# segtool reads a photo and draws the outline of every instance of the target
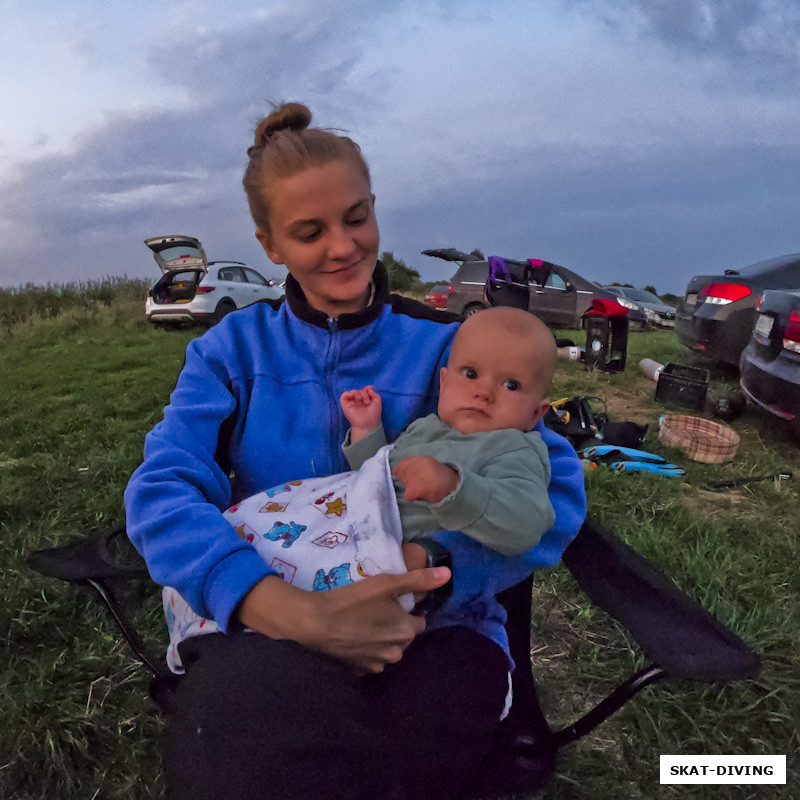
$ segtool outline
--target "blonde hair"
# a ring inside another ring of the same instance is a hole
[[[243,177],[243,185],[253,219],[259,229],[269,232],[269,200],[271,185],[275,180],[288,177],[312,166],[322,166],[334,160],[351,160],[361,171],[370,183],[369,169],[358,145],[348,137],[337,134],[329,130],[309,127],[312,117],[311,113],[305,105],[293,102],[273,106],[273,111],[259,123],[255,130],[254,143],[248,150],[249,161]]]

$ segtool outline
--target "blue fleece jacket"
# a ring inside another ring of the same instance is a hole
[[[260,303],[232,314],[187,347],[185,363],[162,419],[145,439],[144,461],[131,478],[125,494],[128,532],[156,582],[176,588],[198,614],[215,619],[224,631],[239,625],[234,612],[242,599],[261,578],[274,573],[250,545],[241,539],[220,513],[240,499],[286,480],[327,475],[349,469],[340,448],[348,427],[339,405],[341,392],[371,384],[382,395],[384,429],[390,442],[413,420],[437,410],[439,369],[444,366],[459,319],[389,293],[385,271],[379,264],[374,276],[375,298],[366,310],[332,319],[309,306],[298,284],[290,277],[287,282],[287,301],[279,305]],[[459,532],[443,532],[437,537],[452,551],[456,594],[429,622],[429,628],[459,622],[475,627],[504,645],[504,611],[493,599],[494,593],[525,578],[535,568],[555,564],[583,521],[586,511],[582,470],[573,449],[562,437],[540,426],[551,460],[550,496],[555,512],[555,524],[531,552],[513,558],[492,553]]]

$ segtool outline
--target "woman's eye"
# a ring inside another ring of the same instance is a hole
[[[347,224],[351,226],[359,226],[365,223],[368,216],[364,215],[359,217],[348,220]]]
[[[515,380],[511,379],[505,382],[505,387],[510,391],[518,391],[521,387],[520,383]]]
[[[302,243],[309,243],[315,241],[319,236],[321,232],[317,229],[312,230],[304,231],[301,233],[297,233],[297,239]]]
[[[467,379],[472,380],[477,379],[478,375],[477,370],[468,367],[463,369],[463,374]]]

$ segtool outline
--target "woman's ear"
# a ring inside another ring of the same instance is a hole
[[[285,264],[278,251],[274,247],[273,241],[271,235],[261,229],[257,229],[255,232],[256,237],[267,255],[274,264],[278,265]]]

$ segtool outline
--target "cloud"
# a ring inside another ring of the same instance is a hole
[[[788,0],[566,0],[571,5],[576,5],[588,13],[600,16],[608,26],[626,36],[655,38],[678,51],[698,56],[723,58],[740,67],[763,87],[774,84],[777,77],[797,83],[797,68],[800,63],[800,7]]]
[[[154,44],[149,63],[164,81],[172,81],[174,102],[167,108],[110,112],[86,129],[62,152],[20,162],[6,175],[0,202],[0,223],[4,236],[0,284],[11,285],[30,280],[77,280],[101,277],[110,273],[151,274],[154,264],[136,250],[141,239],[161,233],[187,233],[201,236],[211,257],[266,261],[253,237],[253,231],[240,181],[253,127],[269,108],[266,98],[309,97],[321,121],[348,117],[341,108],[369,96],[369,87],[347,88],[347,79],[358,57],[356,35],[337,36],[324,14],[303,14],[322,6],[312,2],[304,7],[293,4],[269,14],[255,14],[218,28],[190,29],[180,25],[165,32],[162,44]],[[337,26],[347,29],[341,14]],[[328,14],[337,9],[324,4]]]
[[[791,177],[800,169],[800,156],[796,151],[744,146],[719,147],[714,153],[699,147],[679,147],[625,159],[613,153],[602,159],[599,154],[551,145],[538,151],[538,168],[533,172],[504,173],[502,182],[486,178],[440,198],[433,216],[411,203],[382,215],[380,194],[377,205],[384,246],[432,279],[449,278],[452,270],[446,263],[416,255],[423,249],[450,246],[467,251],[478,246],[484,253],[516,258],[536,257],[554,261],[600,282],[625,281],[654,285],[662,291],[681,292],[692,274],[746,264],[797,249],[794,224],[795,208],[784,201],[795,192]]]
[[[798,93],[779,83],[764,91],[741,77],[751,65],[727,56],[746,39],[767,39],[780,15],[762,2],[751,20],[744,5],[728,4],[703,23],[700,2],[647,3],[630,0],[545,0],[532,11],[527,5],[443,2],[370,4],[306,0],[301,4],[275,3],[257,12],[247,5],[221,19],[210,5],[192,3],[170,14],[154,35],[147,58],[161,105],[124,107],[96,118],[60,153],[47,152],[14,165],[0,194],[0,284],[82,279],[114,274],[153,276],[155,265],[140,240],[154,235],[184,233],[201,237],[211,258],[236,258],[275,274],[256,242],[240,183],[252,130],[272,100],[298,99],[310,104],[318,125],[343,128],[362,146],[372,168],[384,246],[433,279],[442,277],[436,262],[416,256],[424,247],[453,246],[512,256],[546,257],[605,280],[637,280],[623,271],[659,267],[678,282],[700,262],[750,260],[790,249],[788,210],[797,207],[797,190],[780,170],[797,170]]]

